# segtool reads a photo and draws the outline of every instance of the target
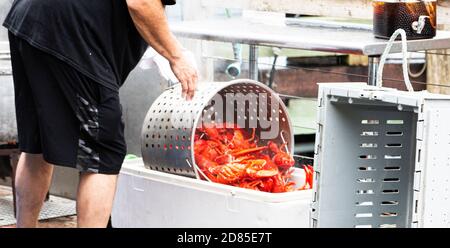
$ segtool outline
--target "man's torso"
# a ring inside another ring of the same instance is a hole
[[[15,35],[26,40],[34,46],[59,58],[70,64],[83,73],[106,86],[117,90],[140,59],[147,45],[136,30],[129,14],[125,0],[15,0],[12,8],[5,21],[4,25]]]

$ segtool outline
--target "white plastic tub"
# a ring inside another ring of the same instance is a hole
[[[163,228],[206,227],[310,227],[310,207],[312,199],[312,190],[273,194],[223,185],[146,169],[141,159],[125,161],[119,177],[117,193],[112,214],[112,227],[159,227]],[[299,186],[303,185],[305,176],[303,170],[295,169],[294,178]]]

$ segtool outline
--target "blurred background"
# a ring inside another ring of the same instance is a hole
[[[273,47],[257,46],[258,69],[256,73],[258,80],[270,86],[282,96],[289,110],[294,127],[296,144],[294,153],[313,159],[316,126],[317,82],[368,82],[369,58],[363,55],[298,50]],[[283,26],[287,19],[304,22],[354,26],[362,28],[370,27],[372,23],[372,13],[371,0],[317,0],[312,4],[299,4],[304,1],[292,0],[178,0],[176,6],[167,6],[166,11],[171,24],[183,21],[209,21],[225,19],[240,18]],[[180,38],[181,43],[196,55],[201,81],[227,81],[239,78],[250,78],[249,57],[250,50],[248,45],[230,42],[222,42]],[[129,155],[141,156],[140,139],[141,128],[147,110],[159,94],[167,87],[167,83],[160,76],[156,69],[138,66],[130,75],[121,91],[126,127],[126,136]],[[411,75],[415,89],[443,93],[449,93],[450,77],[448,50],[410,53]],[[74,199],[77,180],[76,172],[69,169],[57,168],[51,193]],[[401,73],[400,56],[394,54],[389,57],[385,72],[385,86],[404,89]],[[3,143],[4,152],[0,158],[0,177],[6,178],[0,183],[10,185],[9,175],[11,171],[10,162],[15,159],[8,152],[14,151],[10,143]],[[448,29],[450,22],[450,12],[449,1],[438,1],[439,8],[438,23],[441,30]],[[4,73],[0,82],[0,92],[5,99],[12,99],[12,78],[10,74]],[[7,54],[7,30],[0,27],[0,50]],[[12,0],[0,0],[0,20],[2,21],[7,13]],[[12,100],[0,106],[3,110],[13,108]],[[225,31],[233,32],[233,27],[229,26]],[[331,38],[324,32],[323,39]],[[8,56],[4,56],[2,61],[8,61]]]

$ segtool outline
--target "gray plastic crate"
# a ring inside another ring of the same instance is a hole
[[[380,88],[357,83],[328,83],[319,85],[318,128],[316,142],[314,196],[312,207],[312,227],[450,227],[450,96],[439,95],[426,92],[406,92],[388,88]]]

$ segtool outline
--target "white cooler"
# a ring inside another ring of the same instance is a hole
[[[112,225],[117,228],[138,227],[181,228],[188,227],[195,228],[208,227],[219,228],[246,227],[250,228],[265,227],[310,227],[310,208],[312,200],[312,190],[290,192],[286,193],[268,193],[234,187],[151,170],[145,168],[142,159],[126,160],[119,177],[116,197],[112,214]],[[293,179],[297,182],[299,188],[304,183],[305,175],[302,169],[296,169]]]

